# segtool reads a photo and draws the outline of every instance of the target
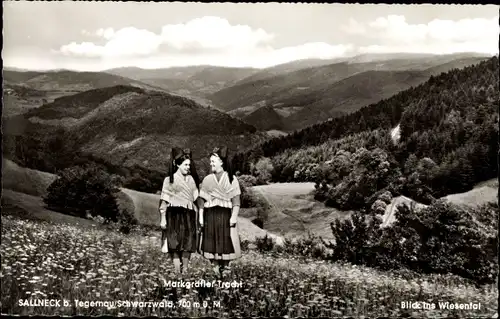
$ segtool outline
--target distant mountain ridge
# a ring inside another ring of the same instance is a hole
[[[149,85],[162,88],[172,94],[180,95],[192,99],[205,106],[213,106],[210,100],[205,97],[210,94],[232,85],[238,81],[260,70],[249,68],[243,68],[221,67],[206,65],[195,65],[197,66],[177,67],[154,69],[145,69],[134,67],[128,67],[111,69],[104,71],[107,73],[125,77],[140,81]]]
[[[304,105],[306,106],[290,116],[286,119],[287,127],[289,131],[303,128],[334,117],[338,117],[355,111],[365,106],[389,97],[401,91],[422,83],[428,80],[429,76],[426,72],[416,71],[366,71],[342,80],[329,87],[321,86],[314,90],[310,90],[307,94],[296,94],[282,101],[284,108],[288,105]]]
[[[116,85],[130,85],[152,90],[164,90],[160,88],[149,85],[136,80],[101,72],[80,72],[64,70],[60,71],[28,71],[24,72],[3,70],[3,82],[14,85],[20,85],[43,91],[64,91],[70,94],[74,92],[81,92],[93,89],[108,87]]]
[[[314,67],[304,68],[291,72],[282,74],[268,78],[249,82],[244,80],[230,87],[217,92],[208,97],[217,105],[223,109],[229,111],[242,107],[248,106],[252,104],[272,97],[272,102],[266,103],[270,105],[281,99],[277,94],[287,93],[297,87],[311,88],[320,85],[328,85],[361,72],[371,71],[375,70],[380,71],[399,71],[418,70],[422,71],[441,64],[447,63],[451,66],[450,62],[456,59],[456,55],[439,57],[414,59],[400,59],[360,62],[343,61]],[[470,63],[476,63],[487,58],[487,57],[470,58]]]
[[[238,81],[251,75],[259,71],[260,69],[248,68],[219,67],[207,65],[200,65],[198,66],[177,67],[157,69],[143,69],[134,67],[128,68],[119,68],[107,70],[105,72],[112,74],[130,78],[147,83],[151,85],[158,86],[169,91],[177,94],[193,96],[200,98],[224,88],[230,86]]]
[[[484,59],[481,55],[468,53],[448,55],[410,54],[399,54],[369,54],[337,59],[309,59],[293,61],[264,69],[221,67],[206,65],[157,69],[143,69],[132,67],[111,69],[104,72],[80,72],[65,70],[35,71],[4,71],[4,80],[6,84],[25,87],[42,92],[47,92],[45,100],[51,102],[58,97],[94,89],[119,85],[130,85],[146,89],[166,92],[188,98],[203,106],[225,111],[260,129],[269,128],[290,131],[304,127],[332,117],[340,116],[356,109],[361,105],[372,102],[395,93],[399,90],[419,82],[421,76],[414,73],[415,78],[400,76],[404,81],[392,84],[388,82],[391,77],[383,73],[362,73],[370,71],[417,71],[427,72],[428,76],[454,68],[469,65]],[[27,109],[41,105],[41,99],[26,101],[10,96],[7,102],[9,114],[22,113]],[[352,77],[352,87],[338,82]],[[263,106],[274,108],[272,113],[269,109],[259,110]],[[380,83],[380,88],[375,87],[371,83]],[[362,77],[374,77],[369,82]],[[368,83],[368,88],[361,87]],[[393,77],[396,82],[399,77]]]
[[[247,117],[251,119],[249,123],[258,127],[260,122],[266,121],[256,115],[260,107],[272,107],[281,116],[285,126],[284,130],[291,131],[303,128],[316,123],[354,111],[365,105],[373,103],[415,85],[422,83],[432,75],[436,75],[454,68],[459,68],[483,61],[485,57],[461,57],[461,55],[448,55],[446,56],[424,56],[417,59],[403,59],[383,60],[361,63],[342,62],[303,69],[251,82],[241,81],[231,87],[219,91],[209,96],[215,106],[243,119]]]

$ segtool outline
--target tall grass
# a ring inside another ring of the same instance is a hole
[[[343,315],[357,317],[402,316],[429,317],[444,316],[479,317],[496,313],[498,290],[483,288],[479,289],[446,276],[422,276],[417,279],[406,279],[394,273],[386,273],[355,266],[335,264],[317,260],[289,257],[274,257],[254,251],[245,251],[244,256],[231,264],[231,271],[223,281],[241,281],[243,286],[233,288],[213,287],[171,288],[164,284],[170,280],[176,281],[181,278],[174,274],[172,265],[160,251],[159,242],[137,235],[125,236],[101,229],[82,229],[68,225],[59,225],[24,220],[8,216],[2,216],[1,267],[1,311],[6,314],[25,315],[47,315],[178,316],[211,316],[222,317],[239,316],[308,317],[321,316],[334,317]],[[99,307],[20,307],[18,300],[31,298],[94,301],[154,301],[171,300],[177,308]],[[451,302],[465,303],[474,302],[481,303],[481,310],[407,310],[401,308],[401,301]],[[190,273],[183,275],[183,280],[217,280],[208,262],[198,256],[193,256],[191,263]],[[220,308],[214,302],[220,302]]]

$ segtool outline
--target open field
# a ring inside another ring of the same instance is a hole
[[[449,201],[458,205],[462,205],[472,207],[476,207],[483,204],[487,202],[498,202],[498,179],[493,179],[478,184],[473,190],[466,192],[457,194],[453,194],[443,197],[445,200]]]
[[[268,219],[265,225],[265,229],[278,234],[294,237],[305,235],[309,232],[324,238],[332,238],[331,230],[329,224],[337,218],[343,219],[348,217],[352,213],[341,211],[327,207],[323,204],[315,201],[311,193],[314,189],[314,183],[278,183],[270,185],[256,186],[252,188],[265,199],[271,207]]]

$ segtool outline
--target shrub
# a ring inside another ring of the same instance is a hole
[[[390,191],[386,191],[384,192],[377,198],[386,204],[390,204],[393,198],[393,197]]]
[[[309,232],[307,237],[301,237],[294,241],[290,240],[289,238],[285,238],[283,248],[283,252],[290,255],[307,257],[319,259],[326,259],[327,255],[325,246],[322,242],[320,238]]]
[[[259,159],[255,165],[253,164],[251,165],[251,169],[252,173],[256,178],[257,179],[257,183],[260,185],[266,184],[271,181],[272,177],[272,173],[274,169],[271,160],[268,158],[262,157],[264,158]]]
[[[294,173],[294,181],[297,182],[315,182],[318,178],[318,174],[320,171],[319,167],[320,168],[319,164],[315,163],[305,163],[307,164],[302,164],[298,165],[298,166]]]
[[[275,242],[273,238],[268,236],[267,232],[266,235],[262,237],[258,237],[255,239],[255,243],[256,247],[259,252],[271,252],[275,246]]]
[[[240,242],[240,247],[242,251],[248,251],[249,249],[250,241],[246,239]]]
[[[262,229],[263,227],[264,229],[264,222],[261,218],[257,217],[257,218],[252,219],[252,223],[256,225],[257,226]]]
[[[118,218],[118,229],[121,233],[128,234],[131,232],[134,227],[138,225],[138,221],[136,217],[134,215],[132,211],[132,213],[127,210],[122,210],[119,215]]]
[[[95,165],[88,165],[84,166],[76,166],[63,170],[58,177],[47,189],[48,193],[44,199],[45,204],[51,209],[64,213],[85,218],[89,216],[102,216],[106,222],[114,221],[118,221],[119,212],[116,200],[115,195],[119,190],[117,187],[119,183],[119,179],[115,176],[111,176],[103,169]]]
[[[347,219],[343,221],[337,220],[330,224],[334,238],[334,242],[329,243],[322,240],[326,247],[334,250],[328,258],[334,261],[343,261],[355,264],[366,264],[371,255],[370,250],[375,244],[380,232],[380,226],[382,222],[381,218],[377,216],[368,216],[357,212],[353,214],[351,219]]]
[[[238,176],[238,180],[240,183],[240,187],[242,184],[246,187],[256,186],[258,184],[257,179],[257,178],[251,175],[240,175],[242,176]]]
[[[255,194],[253,190],[252,189],[247,187],[242,184],[240,184],[241,193],[240,197],[241,203],[241,207],[244,208],[248,208],[261,207],[266,206],[266,205],[265,201]]]
[[[413,270],[418,269],[417,262],[418,256],[420,249],[420,237],[413,228],[404,229],[398,226],[394,226],[392,227],[388,227],[379,232],[380,236],[370,250],[367,265],[368,265],[385,270],[405,268],[406,267]]]
[[[369,264],[384,269],[396,269],[404,267],[424,273],[452,273],[472,280],[479,284],[492,283],[496,280],[497,241],[496,234],[484,234],[478,225],[473,219],[471,213],[474,209],[461,208],[443,201],[439,201],[429,207],[420,210],[412,209],[405,205],[398,206],[396,213],[396,221],[393,225],[382,230],[376,244],[369,253],[370,257]]]
[[[478,221],[484,225],[490,233],[494,234],[498,232],[499,207],[498,202],[492,202],[485,204],[473,209],[473,213],[476,217]]]
[[[497,256],[493,247],[496,237],[484,233],[472,217],[473,210],[459,207],[443,201],[439,201],[423,210],[411,210],[406,206],[401,206],[396,213],[397,221],[395,226],[407,230],[412,227],[420,238],[420,248],[418,252],[418,265],[421,272],[453,273],[480,283],[487,283],[494,279]]]
[[[142,192],[150,192],[153,188],[152,182],[148,179],[142,176],[137,173],[134,173],[133,175],[129,177],[124,180],[124,187]]]
[[[379,199],[372,204],[371,208],[371,212],[375,214],[384,215],[387,207],[387,204],[383,201]]]

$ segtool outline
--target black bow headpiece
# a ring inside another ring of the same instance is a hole
[[[177,147],[173,147],[175,148],[172,148],[172,153],[170,173],[170,183],[173,183],[174,174],[177,170],[177,165],[179,165],[182,163],[176,163],[180,159],[182,158],[191,160],[190,167],[190,174],[193,178],[195,181],[197,188],[199,185],[199,179],[194,162],[192,158],[192,153],[190,149],[188,148],[182,149]]]
[[[216,155],[221,159],[223,164],[223,168],[228,174],[230,182],[232,183],[233,179],[233,174],[228,156],[228,150],[227,146],[223,146],[225,147],[215,147],[210,155]]]
[[[174,161],[180,158],[185,155],[190,158],[191,158],[191,150],[188,148],[183,149],[177,148],[172,148],[172,158]]]
[[[221,148],[219,147],[215,147],[212,152],[212,154],[216,154],[218,156],[222,159],[227,159],[228,152],[228,148],[225,146]]]

